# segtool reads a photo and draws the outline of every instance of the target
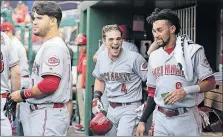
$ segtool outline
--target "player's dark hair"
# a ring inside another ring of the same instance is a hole
[[[32,19],[34,19],[33,15],[34,15],[35,12],[40,15],[46,15],[50,17],[53,17],[57,19],[57,24],[59,28],[59,26],[61,21],[62,15],[62,11],[60,5],[53,1],[37,1],[33,4],[32,11]]]
[[[167,20],[169,25],[172,26],[170,25],[174,25],[176,28],[175,34],[178,34],[179,33],[181,28],[180,21],[178,16],[175,12],[170,9],[165,9],[161,10],[157,8],[156,8],[152,14],[146,19],[148,23],[153,24],[155,21],[160,20]]]

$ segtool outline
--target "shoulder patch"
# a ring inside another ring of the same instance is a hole
[[[140,70],[143,71],[147,71],[148,69],[148,63],[147,62],[143,62],[140,66]]]
[[[47,64],[50,66],[55,66],[59,65],[60,61],[58,57],[54,56],[50,56],[52,57],[49,57],[48,61],[47,59]]]

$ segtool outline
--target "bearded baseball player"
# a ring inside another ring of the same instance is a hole
[[[14,27],[11,23],[7,22],[3,22],[1,25],[1,31],[5,32],[9,37],[11,40],[11,41],[13,48],[15,48],[18,54],[19,60],[19,64],[21,71],[21,88],[30,88],[31,86],[31,82],[29,68],[28,61],[25,48],[19,39],[14,35],[15,31]],[[23,128],[23,132],[26,137],[29,133],[29,120],[26,118],[29,116],[30,108],[28,103],[26,102],[21,102],[18,107],[19,107],[19,117],[17,117],[19,121],[21,121]]]
[[[1,82],[1,130],[0,135],[3,136],[12,136],[12,130],[11,125],[8,118],[5,115],[3,111],[3,109],[5,105],[8,94],[9,93],[12,91],[16,91],[16,90],[20,89],[20,74],[19,59],[17,53],[13,47],[12,47],[10,38],[3,32],[1,32],[1,48],[0,57],[1,61],[0,64]],[[9,87],[9,75],[11,75],[11,87]]]
[[[120,28],[116,25],[108,25],[103,28],[104,32],[103,38],[107,46],[108,51],[104,51],[99,55],[93,74],[96,79],[95,81],[93,105],[92,107],[92,111],[95,115],[100,112],[102,107],[100,99],[105,89],[107,93],[109,105],[107,116],[113,123],[113,128],[105,135],[112,136],[134,136],[134,130],[138,122],[137,114],[134,110],[141,105],[142,93],[142,81],[146,81],[147,69],[147,61],[138,53],[132,51],[126,50],[122,48],[122,32]]]
[[[161,47],[150,54],[148,66],[147,85],[154,94],[154,100],[157,106],[155,110],[153,118],[154,124],[154,136],[199,136],[200,133],[199,120],[197,108],[197,97],[198,93],[209,91],[215,87],[215,79],[211,68],[206,58],[203,47],[194,43],[186,36],[181,36],[177,37],[177,35],[180,31],[180,21],[176,13],[169,9],[164,9],[162,10],[156,9],[146,20],[153,25],[152,31],[156,44]],[[141,118],[138,129],[144,127],[145,122]],[[143,113],[148,113],[148,110],[146,111]]]
[[[58,27],[60,23],[62,16],[62,12],[60,6],[56,2],[50,1],[38,1],[33,4],[32,10],[33,30],[34,34],[42,38],[43,42],[42,46],[38,51],[35,58],[32,70],[32,74],[31,76],[33,83],[32,89],[30,88],[13,92],[10,96],[11,100],[18,102],[28,99],[27,101],[30,103],[30,107],[31,113],[29,117],[30,123],[30,136],[66,136],[69,125],[69,114],[66,106],[65,105],[68,101],[70,97],[71,80],[70,75],[71,71],[71,67],[70,56],[69,51],[64,42],[59,36]]]

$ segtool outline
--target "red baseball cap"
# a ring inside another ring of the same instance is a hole
[[[76,40],[75,41],[77,45],[86,45],[87,44],[87,40],[86,35],[82,34],[79,34],[76,36]]]
[[[0,27],[0,30],[3,31],[7,31],[12,30],[10,31],[14,32],[14,28],[12,24],[8,22],[3,22]]]

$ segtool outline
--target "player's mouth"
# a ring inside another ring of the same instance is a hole
[[[111,46],[111,48],[116,50],[119,49],[120,46],[116,47]]]

